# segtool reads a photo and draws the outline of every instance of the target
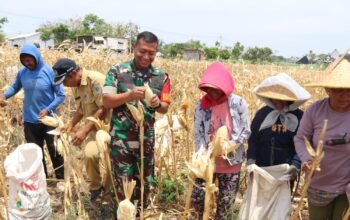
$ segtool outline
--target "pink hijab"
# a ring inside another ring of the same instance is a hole
[[[206,87],[212,87],[218,89],[219,89],[224,92],[225,95],[220,98],[216,100],[212,99],[208,94],[204,95],[201,101],[201,106],[203,109],[207,109],[211,107],[222,103],[227,100],[227,98],[234,90],[234,82],[233,78],[230,73],[222,63],[218,62],[215,62],[208,66],[200,80],[198,88],[204,91]]]

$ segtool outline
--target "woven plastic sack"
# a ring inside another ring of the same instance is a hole
[[[49,219],[51,214],[50,198],[47,191],[46,178],[42,161],[42,150],[38,145],[31,143],[19,145],[10,155],[6,157],[4,164],[6,173],[9,183],[9,200],[8,204],[9,208],[10,219],[34,219],[38,220]]]
[[[289,166],[288,164],[284,164],[267,167],[259,167],[254,164],[247,167],[247,175],[251,177],[246,191],[243,200],[239,215],[239,219],[244,220],[288,220],[292,209],[291,202],[291,194],[289,186],[290,175],[283,174],[288,170]]]

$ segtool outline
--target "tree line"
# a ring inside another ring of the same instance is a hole
[[[65,40],[69,39],[73,41],[80,35],[92,35],[125,38],[130,39],[132,45],[135,42],[137,34],[141,31],[138,25],[131,22],[123,23],[109,23],[95,14],[88,14],[81,18],[71,19],[59,22],[51,22],[43,23],[36,31],[41,33],[40,39],[45,42],[53,38],[56,46],[60,44]],[[182,43],[171,43],[167,44],[161,40],[160,43],[160,53],[166,58],[177,58],[182,57],[185,50],[188,49],[194,49],[202,51],[204,54],[206,59],[212,60],[216,59],[225,60],[244,60],[253,63],[270,62],[274,61],[278,58],[283,60],[283,58],[274,56],[272,49],[265,47],[257,47],[247,48],[239,42],[237,42],[231,47],[222,47],[221,43],[217,41],[213,47],[210,47],[198,40],[192,40]],[[4,35],[1,28],[8,21],[7,18],[0,18],[0,42],[4,40]]]

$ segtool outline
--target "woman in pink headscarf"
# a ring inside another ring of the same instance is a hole
[[[214,178],[217,178],[219,183],[219,189],[217,201],[217,209],[215,219],[227,219],[235,199],[236,194],[238,190],[241,165],[245,158],[245,153],[243,143],[246,142],[250,134],[250,130],[248,112],[246,101],[241,97],[233,94],[234,88],[234,82],[230,72],[225,67],[221,62],[215,62],[208,67],[200,80],[199,89],[206,93],[197,104],[195,109],[194,122],[195,138],[196,150],[203,148],[208,148],[208,144],[218,128],[225,125],[227,127],[230,141],[235,144],[239,143],[242,145],[233,153],[232,151],[228,156],[228,160],[218,156],[215,161],[215,171]],[[204,211],[204,203],[205,193],[202,187],[195,187],[192,193],[191,201],[192,206],[198,211],[200,218]],[[196,186],[204,186],[205,183],[203,179],[196,179]]]

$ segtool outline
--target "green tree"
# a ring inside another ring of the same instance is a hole
[[[242,54],[244,50],[244,46],[239,42],[236,42],[232,50],[232,55],[233,59],[238,60],[239,58]]]
[[[129,45],[130,51],[131,53],[132,46],[135,44],[137,35],[139,34],[140,27],[138,25],[131,22],[126,22],[128,23],[117,23],[111,24],[112,30],[111,37],[126,38],[130,39],[129,40]]]
[[[317,55],[311,50],[310,50],[308,55],[310,59],[311,62],[314,63],[315,63]]]
[[[218,48],[220,48],[221,47],[221,43],[218,41],[215,42],[215,47]]]
[[[40,31],[41,32],[40,39],[45,42],[45,47],[46,49],[46,45],[47,41],[51,39],[52,35],[52,31],[48,29],[42,29],[44,30]]]
[[[177,43],[165,44],[163,41],[162,44],[160,46],[160,52],[166,57],[174,58],[175,57],[182,56],[184,52],[185,49],[190,49],[201,50],[206,46],[203,44],[198,40],[192,40],[192,39],[184,43]]]
[[[8,20],[6,17],[5,17],[4,17],[0,19],[0,29],[2,29],[2,26],[9,21]]]
[[[86,14],[82,22],[83,28],[83,34],[94,35],[98,35],[107,36],[112,34],[112,25],[108,24],[101,18],[94,14]]]
[[[271,49],[267,47],[262,48],[256,47],[252,48],[250,48],[244,53],[242,57],[244,60],[248,60],[252,62],[253,63],[257,63],[267,61],[271,61],[271,57],[273,53]]]
[[[123,23],[107,23],[101,18],[96,15],[92,14],[86,14],[83,19],[81,18],[72,18],[66,21],[59,23],[43,23],[36,31],[41,32],[45,40],[51,31],[51,36],[55,41],[56,45],[66,39],[74,39],[80,35],[100,35],[109,37],[113,37],[126,38],[130,39],[129,43],[130,49],[135,42],[140,28],[139,26],[131,22]],[[62,31],[62,33],[59,32]]]
[[[0,19],[0,42],[3,42],[5,40],[5,36],[2,30],[3,25],[8,22],[8,19],[5,17],[1,18]]]
[[[61,24],[58,24],[54,27],[53,27],[52,31],[53,37],[55,41],[56,45],[58,45],[64,41],[64,40],[69,39],[70,35],[70,31],[69,27],[65,24],[59,23]]]
[[[190,40],[185,43],[185,47],[187,47],[184,49],[195,49],[200,50],[204,48],[206,46],[203,44],[198,40],[191,40],[193,39]]]
[[[215,47],[211,47],[213,48],[206,48],[204,49],[205,57],[208,59],[217,59],[217,58],[219,55],[219,49]]]
[[[162,47],[161,49],[161,53],[163,53],[165,57],[167,57],[174,58],[182,55],[184,51],[185,47],[186,49],[186,44],[182,43],[170,43],[172,44],[167,44]]]
[[[219,55],[220,59],[224,60],[228,60],[229,59],[231,55],[229,51],[230,50],[224,49],[219,51]]]

